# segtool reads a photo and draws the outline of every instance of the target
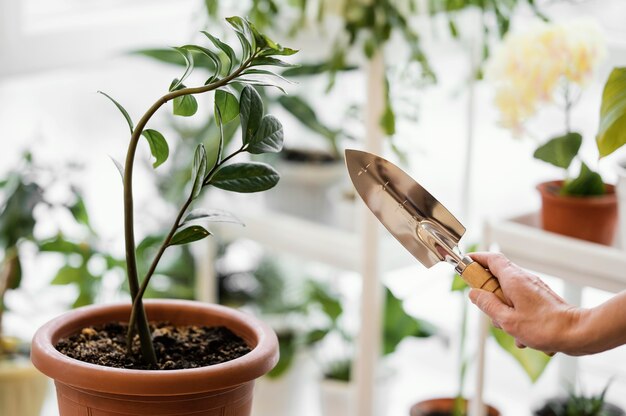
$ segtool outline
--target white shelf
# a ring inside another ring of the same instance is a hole
[[[237,207],[231,210],[245,223],[245,228],[227,224],[218,228],[219,235],[228,240],[243,238],[255,241],[273,251],[295,255],[308,260],[325,263],[342,269],[360,271],[363,263],[363,240],[358,232],[345,230],[334,226],[315,222],[290,215],[257,207],[254,211],[246,210],[241,207]],[[381,235],[380,241],[381,265],[383,272],[409,266],[418,262],[402,246],[381,227],[380,231]]]
[[[485,244],[496,243],[502,253],[521,266],[527,268],[559,278],[582,287],[587,286],[609,291],[616,292],[626,289],[626,251],[614,246],[606,246],[560,235],[542,230],[539,226],[539,216],[536,212],[511,219],[488,222],[485,231]]]

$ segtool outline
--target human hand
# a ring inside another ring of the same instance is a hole
[[[560,352],[577,355],[577,340],[578,322],[585,311],[567,303],[555,293],[540,279],[516,266],[501,254],[491,253],[474,253],[469,256],[492,272],[498,279],[504,294],[511,306],[504,303],[493,293],[478,289],[472,289],[469,294],[470,300],[492,319],[495,326],[504,330],[515,338],[517,346],[521,348],[527,346],[547,353]]]

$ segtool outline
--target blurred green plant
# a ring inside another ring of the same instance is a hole
[[[0,201],[0,252],[3,257],[0,269],[0,357],[8,348],[2,348],[10,344],[16,346],[2,337],[2,314],[6,309],[4,298],[7,291],[19,289],[22,279],[22,267],[25,247],[31,243],[39,253],[53,253],[62,257],[63,263],[51,282],[54,285],[74,285],[79,290],[72,306],[77,307],[92,303],[98,294],[103,276],[110,271],[124,268],[123,262],[99,247],[97,243],[98,237],[91,225],[89,215],[80,189],[72,184],[60,179],[64,174],[36,164],[31,153],[25,151],[18,165],[7,173],[5,178],[0,181],[0,189],[2,197]],[[48,224],[51,216],[65,210],[65,216],[72,219],[72,226],[79,228],[78,237],[69,237],[63,233],[59,224],[54,237],[42,238],[36,235],[35,228],[45,218]],[[62,201],[51,200],[44,190],[59,184],[66,188],[68,197]],[[89,264],[94,261],[98,261],[105,265],[95,272],[90,269]]]
[[[278,364],[267,376],[277,378],[283,375],[291,368],[298,353],[307,350],[320,353],[325,345],[338,339],[345,344],[345,356],[329,358],[323,354],[314,354],[326,377],[348,381],[352,362],[354,338],[344,323],[345,307],[343,298],[327,284],[314,277],[298,277],[284,271],[278,260],[265,256],[251,271],[243,271],[227,272],[223,265],[217,269],[220,285],[220,302],[227,305],[250,308],[273,325],[279,339],[280,357]],[[404,308],[402,300],[393,295],[389,289],[385,289],[385,303],[383,324],[383,354],[388,355],[393,353],[401,342],[408,337],[428,337],[437,333],[437,329],[432,324],[409,315]]]
[[[482,79],[483,65],[489,56],[491,39],[504,37],[510,29],[512,20],[519,6],[526,3],[540,19],[548,19],[539,10],[534,0],[429,0],[424,10],[417,0],[381,0],[365,2],[361,0],[252,0],[236,5],[262,29],[275,31],[286,37],[293,37],[314,27],[323,28],[319,31],[328,31],[324,24],[331,19],[340,19],[341,30],[330,35],[332,47],[327,57],[320,61],[308,62],[284,71],[283,75],[291,77],[308,77],[323,75],[328,77],[326,92],[332,91],[339,73],[358,69],[359,65],[349,62],[358,50],[369,60],[393,39],[402,39],[409,52],[404,58],[394,54],[394,66],[403,61],[406,65],[417,64],[423,81],[419,83],[422,87],[436,82],[437,76],[423,47],[414,19],[419,15],[442,16],[447,20],[450,35],[457,40],[463,38],[463,31],[457,21],[460,15],[469,10],[476,10],[480,15],[480,28],[483,32],[481,58],[475,76]],[[390,94],[390,78],[387,74],[385,81],[385,108],[379,123],[388,137],[395,136],[399,113]],[[227,10],[233,5],[221,0],[204,0],[208,16],[216,20],[221,14],[223,8]],[[287,99],[279,103],[305,126],[327,139],[328,135],[311,126],[307,113],[292,112]],[[391,142],[392,149],[402,157],[402,152]]]
[[[459,359],[458,390],[455,399],[454,410],[452,416],[464,416],[466,412],[465,382],[467,370],[470,362],[470,356],[467,350],[466,344],[468,320],[468,306],[467,293],[470,288],[460,275],[454,273],[451,289],[452,292],[459,292],[462,297],[462,311],[460,323]],[[517,361],[533,383],[537,381],[550,361],[551,357],[542,352],[527,348],[521,349],[516,346],[514,338],[501,330],[491,326],[490,333],[501,348]],[[468,248],[468,252],[473,252],[478,249],[478,245],[473,245]]]
[[[385,294],[382,325],[382,355],[387,356],[395,352],[400,343],[407,338],[411,337],[418,338],[427,338],[438,334],[438,329],[432,323],[414,317],[408,314],[404,307],[402,300],[395,296],[391,290],[385,287]],[[351,380],[353,361],[352,355],[334,360],[321,359],[321,364],[325,378],[347,382]],[[348,345],[348,350],[353,352],[355,340],[354,336],[341,326],[341,321],[336,320],[334,325],[329,328],[320,340],[333,333],[338,334]]]
[[[626,413],[621,409],[614,405],[606,402],[605,397],[611,383],[609,382],[599,394],[589,396],[581,392],[577,392],[573,389],[568,392],[567,398],[556,398],[550,399],[539,409],[533,413],[537,416],[622,416]]]

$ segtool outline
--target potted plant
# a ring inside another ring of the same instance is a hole
[[[611,244],[615,234],[617,214],[617,206],[614,186],[605,183],[600,175],[579,157],[579,153],[584,137],[573,129],[571,110],[580,97],[583,87],[591,80],[603,54],[603,43],[597,29],[585,23],[575,22],[562,24],[541,24],[533,30],[508,37],[490,64],[489,75],[495,82],[496,92],[496,104],[500,112],[502,124],[518,135],[526,133],[525,124],[536,112],[540,105],[550,103],[560,105],[564,114],[564,131],[539,146],[534,153],[534,157],[564,170],[564,179],[545,182],[537,186],[542,198],[541,218],[544,230],[604,244]],[[595,138],[600,158],[610,154],[626,143],[626,138],[621,127],[626,117],[626,98],[623,93],[626,88],[626,70],[616,67],[611,73],[604,87],[600,116],[600,126]],[[525,52],[533,49],[530,56]],[[577,167],[578,173],[571,173]]]
[[[303,403],[317,391],[310,381],[315,375],[316,369],[311,357],[310,350],[323,336],[342,311],[342,306],[338,299],[332,294],[328,285],[320,283],[316,278],[303,271],[301,263],[294,264],[290,262],[265,255],[261,255],[258,261],[243,269],[237,257],[238,252],[245,250],[254,254],[256,250],[247,242],[235,241],[227,246],[216,264],[216,269],[219,280],[219,298],[221,304],[238,307],[248,310],[264,319],[274,330],[277,334],[279,345],[280,357],[276,367],[258,381],[255,387],[256,397],[253,406],[253,415],[291,416],[301,410]],[[275,400],[279,395],[283,400]]]
[[[322,413],[326,416],[336,416],[350,414],[354,406],[355,394],[352,375],[352,370],[354,351],[354,335],[347,327],[338,314],[329,328],[320,333],[318,338],[319,342],[316,349],[323,377],[320,383],[320,403],[322,407]],[[388,356],[394,353],[401,342],[408,337],[426,338],[437,334],[437,329],[430,323],[412,316],[405,311],[403,301],[395,296],[389,289],[385,287],[385,299],[382,326],[382,356]],[[389,385],[392,374],[391,368],[383,368],[377,375],[376,386],[377,396],[375,404],[376,414],[385,414],[388,401]]]
[[[205,187],[212,186],[229,191],[250,193],[267,190],[278,182],[278,175],[274,169],[262,163],[228,163],[242,153],[256,154],[281,151],[283,138],[282,126],[275,117],[263,114],[263,102],[252,85],[269,83],[258,79],[255,75],[271,73],[265,67],[288,65],[276,57],[295,54],[295,50],[282,47],[261,33],[247,20],[233,17],[228,19],[241,44],[241,52],[238,56],[231,47],[209,33],[205,33],[214,49],[192,44],[175,48],[187,62],[185,73],[170,84],[169,91],[151,106],[136,125],[121,105],[111,98],[128,123],[131,135],[125,165],[118,163],[124,186],[126,265],[132,303],[81,308],[54,319],[38,330],[33,340],[32,361],[39,370],[55,380],[61,416],[95,412],[103,415],[124,414],[133,415],[216,414],[249,415],[255,379],[271,370],[278,358],[278,347],[275,334],[269,327],[251,316],[225,307],[186,301],[161,301],[143,302],[143,296],[161,257],[168,247],[193,242],[207,237],[211,233],[197,222],[233,221],[232,216],[220,210],[189,209]],[[147,126],[160,107],[171,101],[175,115],[191,117],[199,109],[194,95],[215,91],[214,113],[219,128],[239,116],[243,141],[231,152],[220,144],[209,154],[201,143],[196,149],[191,171],[193,179],[187,196],[142,281],[138,278],[134,229],[133,190],[133,166],[138,143],[145,137],[157,167],[166,161],[169,151],[167,142],[161,133]],[[197,55],[213,61],[215,70],[204,85],[189,88],[183,84],[192,71]],[[241,95],[229,88],[231,84],[244,84]]]
[[[470,362],[470,356],[466,350],[466,343],[468,312],[467,292],[469,287],[459,275],[455,274],[453,278],[451,289],[454,292],[459,292],[462,296],[462,312],[459,331],[460,337],[458,354],[459,358],[458,388],[457,393],[454,397],[443,397],[424,400],[417,403],[410,408],[410,416],[466,416],[468,406],[468,398],[465,393],[465,381],[467,369]],[[515,344],[515,340],[505,332],[492,326],[491,334],[499,346],[513,357],[522,367],[532,382],[536,381],[542,374],[550,360],[549,356],[541,352],[530,349],[519,349]],[[487,405],[485,411],[490,416],[497,416],[501,414],[499,410],[491,405]],[[475,245],[470,247],[467,251],[475,251],[479,248]]]
[[[622,416],[626,414],[624,410],[615,405],[605,401],[606,393],[610,384],[610,382],[600,394],[588,396],[582,393],[577,393],[573,390],[568,393],[567,397],[554,398],[548,400],[538,409],[533,412],[533,415],[539,416]]]

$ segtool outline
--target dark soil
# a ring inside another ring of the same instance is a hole
[[[158,362],[158,369],[163,370],[185,369],[203,367],[226,362],[240,357],[251,351],[245,341],[224,327],[184,326],[174,326],[168,323],[157,323],[151,326],[152,334]],[[83,328],[81,332],[59,341],[55,347],[58,351],[71,358],[90,363],[110,367],[132,369],[153,369],[141,360],[139,337],[135,336],[131,356],[127,356],[126,340],[127,324],[111,323],[106,325]]]

